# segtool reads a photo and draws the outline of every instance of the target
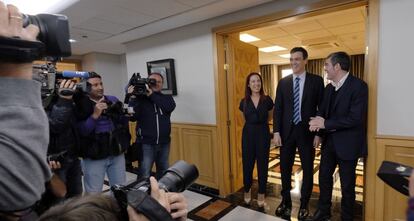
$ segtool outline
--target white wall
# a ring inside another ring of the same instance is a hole
[[[103,79],[104,86],[104,90],[106,95],[113,95],[117,97],[122,101],[123,101],[125,93],[124,88],[128,80],[127,76],[126,65],[126,59],[125,55],[116,55],[100,53],[91,53],[84,56],[82,60],[82,68],[86,71],[94,71],[101,75]]]
[[[297,7],[305,3],[301,0],[284,1],[280,0],[244,10],[170,31],[161,33],[142,39],[130,42],[126,44],[127,52],[126,56],[127,64],[128,76],[135,72],[140,72],[142,76],[146,76],[147,71],[146,66],[147,61],[157,60],[171,58],[175,59],[175,67],[178,92],[178,96],[173,97],[178,105],[172,116],[172,121],[177,122],[182,122],[208,124],[216,124],[215,98],[214,75],[214,59],[212,28],[238,21],[244,20]],[[318,2],[318,0],[308,0],[306,3]]]
[[[385,135],[414,136],[414,85],[413,58],[414,48],[413,44],[414,40],[414,28],[412,28],[412,21],[414,21],[414,13],[413,15],[414,4],[414,0],[380,0],[379,45],[378,100],[378,122],[377,129],[379,135]]]

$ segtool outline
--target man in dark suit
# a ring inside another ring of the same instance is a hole
[[[342,198],[341,203],[341,217],[342,221],[353,219],[353,210],[355,198],[355,184],[356,176],[355,172],[359,156],[364,158],[367,154],[366,125],[367,120],[368,88],[366,83],[349,74],[350,62],[350,56],[344,52],[337,52],[329,55],[326,60],[324,67],[327,74],[327,78],[332,81],[325,89],[323,101],[322,105],[316,116],[309,123],[310,127],[310,131],[319,131],[324,132],[321,161],[319,175],[320,196],[318,204],[318,209],[312,219],[318,221],[329,220],[333,185],[333,174],[337,165],[339,165],[339,173],[340,177]]]
[[[308,123],[311,117],[315,115],[323,96],[323,79],[319,76],[309,73],[305,71],[308,55],[307,51],[301,47],[295,47],[290,52],[291,57],[290,61],[293,73],[279,81],[276,93],[274,116],[274,135],[273,142],[280,147],[280,163],[282,183],[282,193],[283,200],[274,213],[278,216],[290,220],[292,204],[290,193],[291,189],[291,180],[292,168],[295,158],[296,148],[298,147],[303,173],[303,181],[301,189],[301,204],[298,216],[298,220],[303,220],[309,215],[308,204],[311,195],[313,184],[313,164],[315,153],[314,147],[319,146],[319,137],[308,130]]]

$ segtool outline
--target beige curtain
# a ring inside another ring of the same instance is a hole
[[[272,73],[272,65],[260,65],[260,71],[263,81],[263,87],[265,94],[269,95],[271,93],[272,89],[272,77],[271,79]]]

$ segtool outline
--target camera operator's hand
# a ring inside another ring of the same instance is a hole
[[[154,177],[150,177],[151,194],[151,198],[152,197],[155,199],[169,212],[171,211],[170,209],[170,205],[169,200],[167,195],[163,189],[159,189],[159,186],[157,181]]]
[[[146,93],[147,91],[146,95],[149,96],[153,93],[153,90],[147,85],[149,84],[144,85],[146,86]]]
[[[19,11],[17,7],[13,5],[6,5],[0,0],[0,11],[3,13],[0,13],[0,36],[9,37],[16,37],[24,40],[35,41],[37,36],[39,32],[39,28],[32,24],[23,29],[23,22],[22,15]]]
[[[52,171],[57,170],[61,168],[61,165],[59,161],[49,161],[48,163],[50,168]]]
[[[21,13],[19,12],[18,8],[12,5],[6,5],[0,0],[0,36],[5,37],[13,37],[31,41],[36,41],[36,38],[39,32],[39,28],[32,24],[23,29],[22,21],[23,22]],[[0,70],[0,77],[6,77],[28,79],[32,79],[32,64],[29,62],[24,64],[20,63],[2,63]]]
[[[133,85],[130,85],[129,87],[128,85],[127,94],[132,94],[134,90],[134,86]]]
[[[104,101],[104,97],[102,97],[96,104],[94,108],[94,111],[92,115],[92,118],[97,119],[99,118],[104,110],[108,108],[107,104]]]
[[[179,193],[171,192],[167,193],[167,194],[170,205],[171,213],[173,219],[177,219],[181,221],[183,221],[187,219],[187,215],[188,211],[187,207],[188,205],[186,200],[183,194]]]
[[[67,90],[65,91],[70,91],[74,92],[76,88],[76,85],[74,81],[68,79],[64,79],[60,84],[58,92],[59,97],[70,100],[73,98],[73,94],[71,95],[62,95],[62,91]]]

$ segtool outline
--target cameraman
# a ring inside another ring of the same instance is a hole
[[[27,63],[17,62],[11,57],[1,57],[0,62],[0,117],[1,121],[0,134],[0,147],[1,151],[0,160],[0,220],[6,219],[13,220],[30,212],[31,208],[40,198],[45,189],[45,182],[49,180],[51,176],[50,170],[46,161],[46,155],[49,138],[47,117],[42,106],[40,90],[40,84],[32,80],[32,65],[29,60]],[[11,5],[6,5],[0,0],[0,37],[18,38],[29,41],[35,41],[40,29],[33,25],[22,28],[22,15],[16,7]]]
[[[124,184],[126,181],[126,173],[124,152],[129,144],[130,140],[128,129],[128,119],[121,113],[109,111],[111,107],[119,101],[115,96],[104,96],[104,89],[101,76],[92,71],[87,81],[91,87],[88,94],[89,98],[89,104],[82,103],[82,105],[88,105],[94,108],[91,115],[85,120],[80,122],[79,126],[81,135],[82,167],[84,175],[84,188],[86,193],[98,193],[102,191],[105,174],[106,173],[109,179],[110,186],[117,184]]]
[[[171,114],[176,106],[174,99],[171,95],[164,95],[161,91],[164,81],[163,76],[159,73],[151,73],[148,78],[155,80],[155,84],[146,85],[147,90],[145,95],[132,95],[129,104],[133,108],[134,112],[133,118],[137,121],[136,133],[138,142],[142,142],[142,165],[140,165],[140,174],[141,178],[147,178],[150,176],[152,167],[155,161],[156,167],[156,177],[158,180],[169,166],[168,161],[169,157],[171,125],[170,118]],[[128,86],[128,95],[134,92],[134,86]]]
[[[79,157],[80,142],[77,129],[75,113],[75,105],[73,101],[73,95],[63,95],[62,91],[69,91],[74,93],[75,89],[75,81],[69,80],[61,80],[57,95],[46,109],[49,120],[50,134],[50,139],[48,151],[48,155],[58,159],[50,159],[59,161],[62,167],[53,172],[65,183],[67,191],[65,198],[68,198],[82,194],[82,175]]]

